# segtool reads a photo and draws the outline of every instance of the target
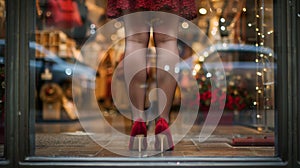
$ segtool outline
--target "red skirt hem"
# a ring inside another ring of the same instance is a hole
[[[194,0],[108,0],[107,9],[107,17],[110,18],[117,18],[129,13],[131,13],[139,11],[162,11],[171,13],[176,14],[186,19],[191,20],[197,17],[197,12],[195,2]]]

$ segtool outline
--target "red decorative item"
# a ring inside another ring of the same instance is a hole
[[[78,8],[77,4],[75,1],[71,0],[48,0],[47,5],[46,17],[46,21],[47,25],[51,26],[55,26],[59,28],[68,29],[75,27],[81,26],[83,24],[81,18]]]
[[[267,137],[269,136],[264,136],[266,137],[247,137],[237,138],[233,138],[232,141],[231,145],[236,146],[274,146],[275,143],[274,142],[275,140],[273,136]]]

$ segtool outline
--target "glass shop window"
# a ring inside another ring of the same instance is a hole
[[[139,156],[143,157],[204,156],[274,156],[276,152],[275,142],[276,138],[274,133],[277,129],[275,121],[275,80],[276,56],[273,51],[274,47],[273,30],[273,0],[254,1],[250,0],[208,0],[196,1],[197,17],[190,21],[183,19],[178,23],[178,51],[181,60],[175,68],[177,86],[172,100],[169,115],[169,133],[165,136],[166,141],[155,134],[159,115],[156,107],[161,103],[159,97],[160,92],[156,90],[158,76],[157,63],[158,50],[156,46],[153,34],[156,28],[150,28],[149,45],[146,49],[146,67],[147,79],[140,87],[144,89],[145,93],[144,109],[146,114],[145,127],[147,135],[131,137],[134,122],[131,103],[129,97],[139,91],[133,90],[126,92],[128,88],[124,76],[126,69],[124,62],[126,57],[125,50],[126,45],[124,27],[124,19],[109,19],[106,14],[107,0],[67,0],[63,1],[49,0],[36,0],[36,20],[35,41],[30,42],[30,49],[36,54],[31,57],[31,65],[36,76],[36,87],[34,92],[30,93],[35,100],[35,122],[35,127],[34,152],[36,156],[58,157],[63,156],[94,157],[125,157]],[[164,144],[174,144],[174,150],[165,150]],[[169,66],[165,65],[163,70],[168,70]]]

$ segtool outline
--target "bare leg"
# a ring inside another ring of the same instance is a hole
[[[177,43],[177,34],[178,20],[175,18],[164,18],[164,16],[159,16],[162,20],[162,24],[155,25],[154,30],[154,39],[157,51],[157,85],[158,89],[163,89],[165,96],[159,93],[158,96],[158,112],[160,113],[160,117],[165,119],[168,123],[169,119],[169,112],[170,112],[176,87],[176,80],[175,65],[179,62],[179,58],[178,54],[179,54]],[[166,101],[162,101],[165,97]],[[160,102],[165,102],[165,106],[163,103]]]
[[[142,118],[145,122],[145,117],[144,110],[146,89],[145,87],[147,74],[146,73],[146,57],[150,31],[149,25],[146,24],[145,20],[146,20],[145,16],[137,16],[133,17],[125,18],[125,25],[126,41],[124,66],[125,78],[125,82],[129,89],[128,93],[131,103],[133,118],[132,118],[135,122],[138,118]],[[126,75],[127,74],[134,73],[134,76],[130,81]],[[126,57],[131,57],[130,59],[126,59]]]

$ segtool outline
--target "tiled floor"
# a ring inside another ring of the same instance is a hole
[[[208,139],[204,142],[199,143],[198,137],[202,127],[202,124],[195,124],[185,137],[183,139],[177,138],[177,136],[173,134],[174,141],[178,140],[179,141],[176,145],[174,151],[169,151],[161,153],[154,151],[152,146],[154,142],[153,138],[148,138],[148,150],[141,153],[137,152],[128,151],[128,141],[122,137],[117,135],[107,134],[88,133],[83,130],[79,122],[53,122],[49,123],[45,122],[36,123],[36,144],[35,155],[40,156],[63,156],[86,157],[117,157],[121,156],[146,157],[167,157],[178,156],[182,157],[209,156],[274,156],[275,152],[274,146],[233,146],[231,143],[233,137],[254,137],[273,136],[273,132],[263,133],[251,128],[237,125],[219,125]],[[110,116],[106,119],[111,122],[115,121],[113,124],[115,129],[128,134],[130,131],[131,122],[122,118],[122,117],[115,113],[114,116]],[[91,120],[91,124],[99,126],[100,123],[97,124],[93,123],[93,119],[88,119]],[[107,144],[106,148],[101,147],[99,144]],[[153,129],[150,124],[149,130]]]

